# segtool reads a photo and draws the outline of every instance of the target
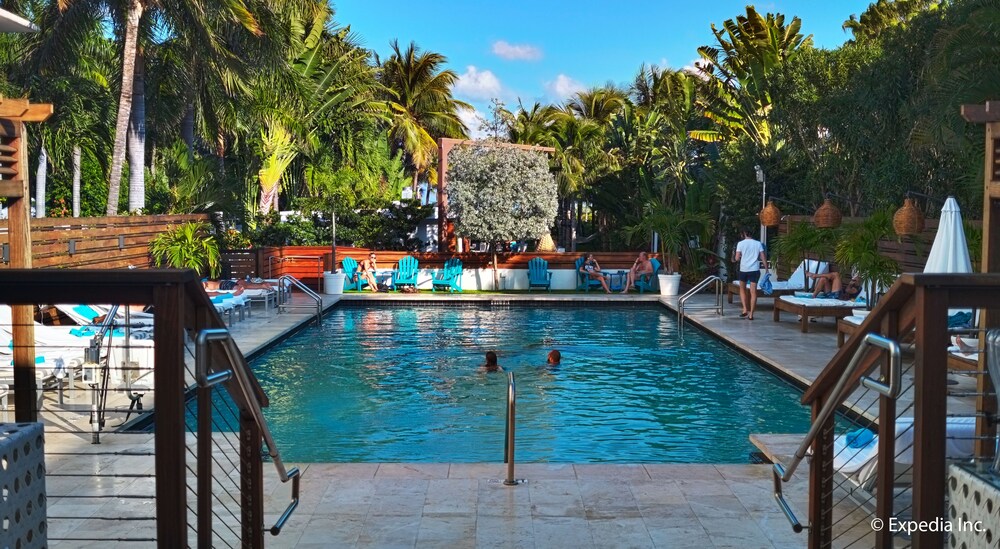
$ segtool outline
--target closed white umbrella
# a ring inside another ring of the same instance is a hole
[[[948,197],[945,202],[933,244],[924,269],[924,273],[972,273],[972,267],[960,209],[954,197]]]
[[[36,32],[38,29],[29,21],[6,10],[0,9],[0,33],[13,33]]]

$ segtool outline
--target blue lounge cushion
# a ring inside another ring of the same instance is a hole
[[[874,433],[868,429],[863,428],[847,433],[845,439],[848,447],[853,448],[864,448],[874,440]]]

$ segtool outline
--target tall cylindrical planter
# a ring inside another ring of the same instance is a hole
[[[680,274],[660,274],[658,277],[659,286],[661,295],[670,296],[674,296],[678,295],[680,286],[681,276]]]
[[[324,293],[327,294],[336,295],[343,294],[346,277],[346,273],[325,271],[323,275],[324,285]]]

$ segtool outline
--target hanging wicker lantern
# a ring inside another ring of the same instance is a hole
[[[776,227],[780,224],[781,212],[779,208],[773,204],[773,200],[768,200],[767,205],[763,208],[759,214],[759,218],[762,225],[769,228]]]
[[[905,197],[903,206],[896,211],[893,217],[893,227],[897,235],[901,236],[921,234],[924,230],[925,222],[924,216],[920,210],[916,205],[915,199]]]
[[[821,206],[815,212],[813,218],[814,225],[818,228],[835,228],[841,226],[842,215],[839,209],[833,204],[829,198],[826,198]]]
[[[542,252],[553,252],[557,249],[550,234],[546,233],[540,239],[537,246],[537,251]]]

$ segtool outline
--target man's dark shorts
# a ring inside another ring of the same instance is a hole
[[[745,272],[739,272],[738,277],[738,281],[743,282],[756,284],[759,280],[760,276],[760,272],[758,269],[757,271]]]

